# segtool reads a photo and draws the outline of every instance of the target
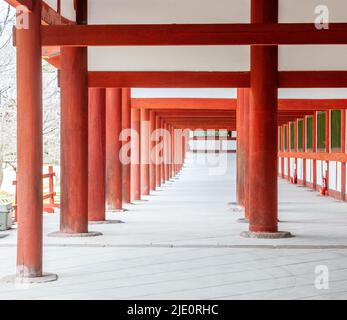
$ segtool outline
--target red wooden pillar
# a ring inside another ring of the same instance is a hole
[[[148,109],[141,109],[141,139],[140,137],[141,145],[140,149],[141,159],[141,195],[150,195],[150,188],[149,183],[150,179],[149,172],[149,151],[150,129],[150,115]]]
[[[244,150],[244,193],[245,215],[245,221],[249,221],[250,212],[249,211],[249,206],[248,204],[249,200],[250,184],[251,182],[249,178],[249,168],[250,146],[250,131],[249,127],[250,115],[250,89],[246,88],[248,89],[244,89],[244,120],[245,124],[243,127],[243,132],[244,138],[243,136]],[[277,152],[276,155],[277,158]]]
[[[174,149],[175,143],[174,128],[171,124],[170,127],[170,138],[171,136],[170,143],[170,178],[173,178],[174,176],[174,167],[175,151],[175,147]]]
[[[306,150],[307,138],[306,132],[307,130],[306,117],[304,117],[303,122],[303,137],[302,150],[305,155]],[[303,159],[303,185],[306,186],[307,184],[307,179],[306,175],[307,163],[305,157]]]
[[[123,132],[129,131],[129,135],[125,133],[125,136],[128,136],[128,140],[121,141],[123,147],[131,142],[131,137],[130,133],[131,125],[131,92],[129,88],[123,88],[122,91],[122,128]],[[123,191],[122,195],[124,203],[131,203],[131,163],[123,160],[122,165],[122,183]],[[129,148],[128,157],[131,158],[131,148]]]
[[[327,153],[331,152],[330,151],[330,110],[326,111],[326,128],[325,126],[326,132],[325,151]],[[326,172],[327,190],[329,194],[329,161],[326,161]]]
[[[281,127],[281,142],[282,146],[281,151],[284,152],[285,150],[285,139],[284,135],[285,131],[285,127],[283,124]],[[284,164],[285,160],[284,162],[284,157],[282,157],[281,160],[281,175],[284,180],[285,176],[284,169],[285,168]]]
[[[33,5],[32,12],[28,14],[29,29],[18,29],[16,33],[17,55],[17,93],[18,109],[17,162],[18,166],[17,175],[18,232],[17,253],[17,263],[16,276],[7,278],[8,281],[36,282],[39,278],[41,282],[48,281],[53,281],[57,279],[56,275],[44,276],[42,269],[42,200],[42,95],[41,40],[40,32],[41,22],[41,1],[36,1]]]
[[[294,124],[294,150],[293,150],[296,154],[298,151],[298,119],[295,119]],[[294,177],[293,181],[295,184],[295,174],[297,178],[298,170],[298,159],[296,158],[294,158],[294,173],[293,177]]]
[[[288,122],[287,125],[287,148],[289,154],[291,150],[290,139],[290,122]],[[290,156],[288,156],[287,159],[287,178],[289,182],[291,178],[291,171],[290,160]]]
[[[163,120],[161,120],[161,135],[162,149],[161,154],[162,160],[160,164],[161,172],[161,184],[164,184],[166,181],[166,166],[165,162],[166,158],[166,147],[165,128],[165,124]]]
[[[140,109],[131,109],[131,120],[132,134],[134,135],[131,139],[131,201],[141,200],[141,185],[140,154]]]
[[[122,109],[122,90],[119,88],[108,88],[106,91],[106,195],[107,211],[114,212],[122,211],[122,165],[119,156],[122,145],[119,137],[122,129],[122,123],[121,119]]]
[[[248,206],[250,218],[249,231],[241,233],[244,237],[267,237],[275,238],[289,236],[289,233],[278,232],[277,191],[277,133],[278,71],[278,50],[277,46],[251,46],[251,83],[249,128],[250,132],[249,169],[249,178],[251,182],[249,188],[249,197]],[[252,23],[278,23],[278,0],[251,0],[252,7],[251,16]]]
[[[103,88],[89,88],[89,132],[88,139],[89,143],[88,170],[88,221],[97,222],[105,221],[106,217],[105,212],[106,211],[105,204],[105,145],[106,131],[105,127],[106,113],[106,90]]]
[[[170,163],[169,165],[170,159],[170,152],[169,148],[170,142],[170,133],[168,124],[165,123],[164,126],[164,165],[165,181],[166,183],[169,179],[169,171]]]
[[[244,146],[245,148],[244,139],[245,135],[244,134],[244,127],[249,125],[244,121],[244,95],[245,89],[239,88],[237,91],[237,107],[236,111],[237,143],[237,152],[236,159],[237,165],[236,163],[237,168],[236,173],[237,174],[236,181],[236,204],[243,207],[245,205],[244,198],[245,169],[244,166],[245,162],[244,161]]]
[[[341,110],[341,151],[342,153],[346,153],[346,110]],[[341,168],[341,198],[344,202],[346,199],[346,163],[342,161]]]
[[[154,111],[150,111],[150,121],[149,150],[149,158],[150,166],[149,164],[150,178],[150,190],[154,191],[156,188],[156,171],[155,160],[153,155],[155,151],[155,138],[154,136],[156,128],[156,118],[155,113]]]
[[[60,232],[52,234],[52,236],[65,236],[72,237],[101,235],[101,233],[95,232],[88,232],[88,79],[87,56],[87,48],[81,47],[62,47],[60,56],[61,70],[60,82],[61,90],[61,205]],[[77,24],[86,24],[87,13],[86,2],[81,1],[76,1]]]
[[[64,47],[61,51],[61,143],[61,219],[60,232],[70,234],[86,234],[88,231],[88,97],[87,74],[87,53],[86,48],[74,48]]]
[[[312,119],[312,126],[313,136],[312,134],[313,140],[313,152],[317,152],[317,112],[314,112]],[[313,175],[313,189],[317,190],[317,160],[313,160],[313,169],[312,167]]]
[[[156,180],[156,187],[160,187],[162,182],[161,173],[161,160],[162,152],[158,152],[160,151],[157,149],[155,155],[155,160]],[[156,127],[156,147],[159,148],[161,144],[162,138],[160,130],[161,130],[161,121],[159,116],[157,116],[155,117]]]

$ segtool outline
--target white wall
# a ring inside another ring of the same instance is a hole
[[[320,5],[324,5],[328,7],[329,11],[329,18],[330,22],[347,22],[347,2],[344,0],[279,0],[279,21],[283,23],[289,23],[293,22],[304,23],[309,23],[314,22],[317,16],[315,12],[315,8]]]
[[[57,11],[57,2],[59,1],[55,0],[45,0],[44,2],[48,4],[50,7],[56,11]]]
[[[250,20],[250,0],[167,0],[88,0],[89,11],[89,24],[160,24],[183,23],[248,23]]]
[[[231,71],[250,71],[250,50],[248,46],[159,46],[155,47],[149,46],[125,46],[121,47],[88,47],[88,67],[90,71]]]
[[[297,162],[297,173],[298,179],[302,180],[303,178],[303,161],[302,159],[298,159]]]
[[[76,21],[76,13],[74,7],[74,0],[62,0],[61,3],[61,15],[66,18],[73,21]]]

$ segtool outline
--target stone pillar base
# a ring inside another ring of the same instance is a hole
[[[92,237],[101,236],[104,235],[100,232],[95,232],[91,231],[87,233],[67,233],[61,232],[57,231],[59,232],[55,232],[48,234],[48,237],[65,238],[77,238]]]
[[[290,238],[295,237],[289,232],[284,231],[274,232],[258,232],[243,231],[240,235],[245,238],[267,239],[277,239]]]
[[[56,281],[59,277],[55,274],[50,273],[46,273],[42,275],[44,276],[38,277],[22,277],[15,275],[8,276],[1,279],[0,278],[0,283],[4,283],[23,284],[38,284]]]

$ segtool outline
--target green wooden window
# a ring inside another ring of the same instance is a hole
[[[291,122],[290,125],[290,147],[291,151],[294,151],[295,147],[295,126],[294,122]]]
[[[341,111],[339,110],[332,110],[331,113],[331,149],[335,150],[337,149],[341,150]]]
[[[307,150],[312,150],[313,148],[313,120],[312,116],[310,116],[306,118],[306,146]]]
[[[326,146],[326,113],[324,112],[322,112],[317,114],[317,149],[322,151],[325,150]]]
[[[288,151],[288,128],[286,124],[284,127],[284,150],[287,151]]]
[[[297,140],[298,146],[298,150],[301,151],[303,150],[303,120],[298,120],[297,126],[298,128],[297,136],[298,142]]]

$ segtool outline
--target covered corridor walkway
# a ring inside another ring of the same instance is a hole
[[[295,234],[294,238],[272,240],[260,239],[246,239],[239,236],[240,232],[246,230],[247,225],[236,221],[244,215],[234,207],[236,155],[229,153],[227,171],[222,175],[211,174],[211,166],[205,160],[206,154],[189,154],[184,168],[178,178],[167,183],[142,201],[127,206],[129,212],[108,214],[110,219],[119,219],[126,223],[105,225],[93,225],[93,230],[103,232],[103,237],[85,238],[52,238],[46,236],[59,227],[59,215],[44,215],[45,269],[57,271],[60,281],[37,286],[1,284],[0,298],[69,299],[265,299],[347,298],[347,263],[346,204],[329,197],[318,197],[318,193],[291,184],[281,179],[279,185],[279,208],[280,228],[289,229]],[[16,251],[16,230],[11,230],[1,244],[0,275],[10,274],[14,267]],[[329,291],[315,289],[315,268],[320,265],[327,265],[331,275]]]

